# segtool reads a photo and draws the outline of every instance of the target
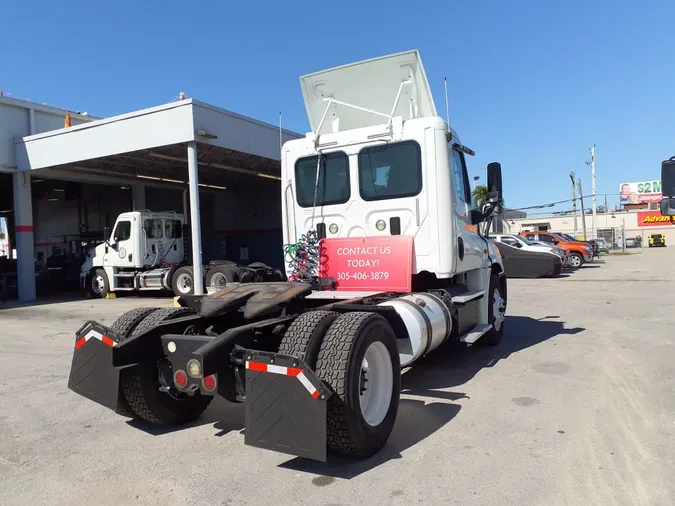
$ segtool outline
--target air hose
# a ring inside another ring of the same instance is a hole
[[[296,243],[284,245],[284,250],[285,260],[288,266],[288,282],[298,282],[311,283],[319,277],[320,251],[320,240],[316,231],[311,228],[306,234],[300,237]]]

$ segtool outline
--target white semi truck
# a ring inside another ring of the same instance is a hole
[[[111,234],[106,228],[105,241],[88,252],[87,257],[81,268],[80,277],[81,283],[93,297],[105,297],[108,293],[122,291],[173,291],[176,296],[190,295],[194,292],[193,271],[192,266],[187,264],[189,259],[186,229],[184,215],[176,212],[153,212],[149,210],[141,210],[122,213],[117,218]],[[204,267],[204,286],[222,287],[229,283],[240,281],[243,269],[231,261],[217,260]]]
[[[300,81],[312,130],[305,138],[288,142],[282,147],[282,214],[289,282],[234,284],[208,296],[180,297],[182,308],[139,308],[123,314],[110,328],[89,320],[76,333],[69,388],[120,414],[158,424],[181,424],[198,418],[216,395],[245,404],[245,444],[321,461],[327,460],[327,449],[364,459],[378,452],[389,438],[398,412],[402,367],[417,366],[418,359],[451,342],[473,345],[498,345],[504,333],[508,286],[500,253],[486,235],[502,193],[500,164],[491,162],[487,168],[489,195],[484,209],[473,209],[465,156],[474,153],[463,145],[455,131],[438,115],[418,52],[408,51],[304,76]]]

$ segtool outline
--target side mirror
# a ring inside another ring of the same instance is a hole
[[[109,243],[111,239],[110,234],[110,228],[106,226],[105,228],[104,226],[104,241],[107,243]]]
[[[553,240],[552,243],[554,245],[558,245],[560,241],[556,240]]]
[[[487,201],[491,203],[498,203],[502,198],[502,184],[501,165],[497,162],[492,162],[487,165],[487,186],[488,188]]]
[[[665,197],[675,197],[675,156],[669,159],[662,162],[661,177],[661,185],[662,195]]]
[[[521,248],[523,247],[522,243],[518,242],[516,242],[516,246],[517,248]]]
[[[675,216],[675,198],[662,198],[660,205],[660,211],[663,216]]]
[[[470,216],[471,225],[477,225],[483,222],[484,220],[484,216],[481,211],[475,209],[471,209],[469,218]]]

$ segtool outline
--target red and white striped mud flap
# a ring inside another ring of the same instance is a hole
[[[246,372],[245,391],[246,395],[245,414],[245,444],[256,447],[324,462],[326,461],[326,405],[331,394],[329,389],[317,378],[315,374],[304,362],[293,357],[268,352],[244,350]]]
[[[112,352],[116,344],[116,336],[106,327],[94,321],[89,321],[76,332],[75,344],[68,384],[69,389],[91,400],[116,411],[118,405],[120,369],[113,367]]]

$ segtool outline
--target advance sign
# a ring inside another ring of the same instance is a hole
[[[346,291],[410,292],[412,288],[413,236],[384,236],[382,237],[368,237],[324,239],[321,244],[320,277],[333,277],[336,281],[336,289]]]

